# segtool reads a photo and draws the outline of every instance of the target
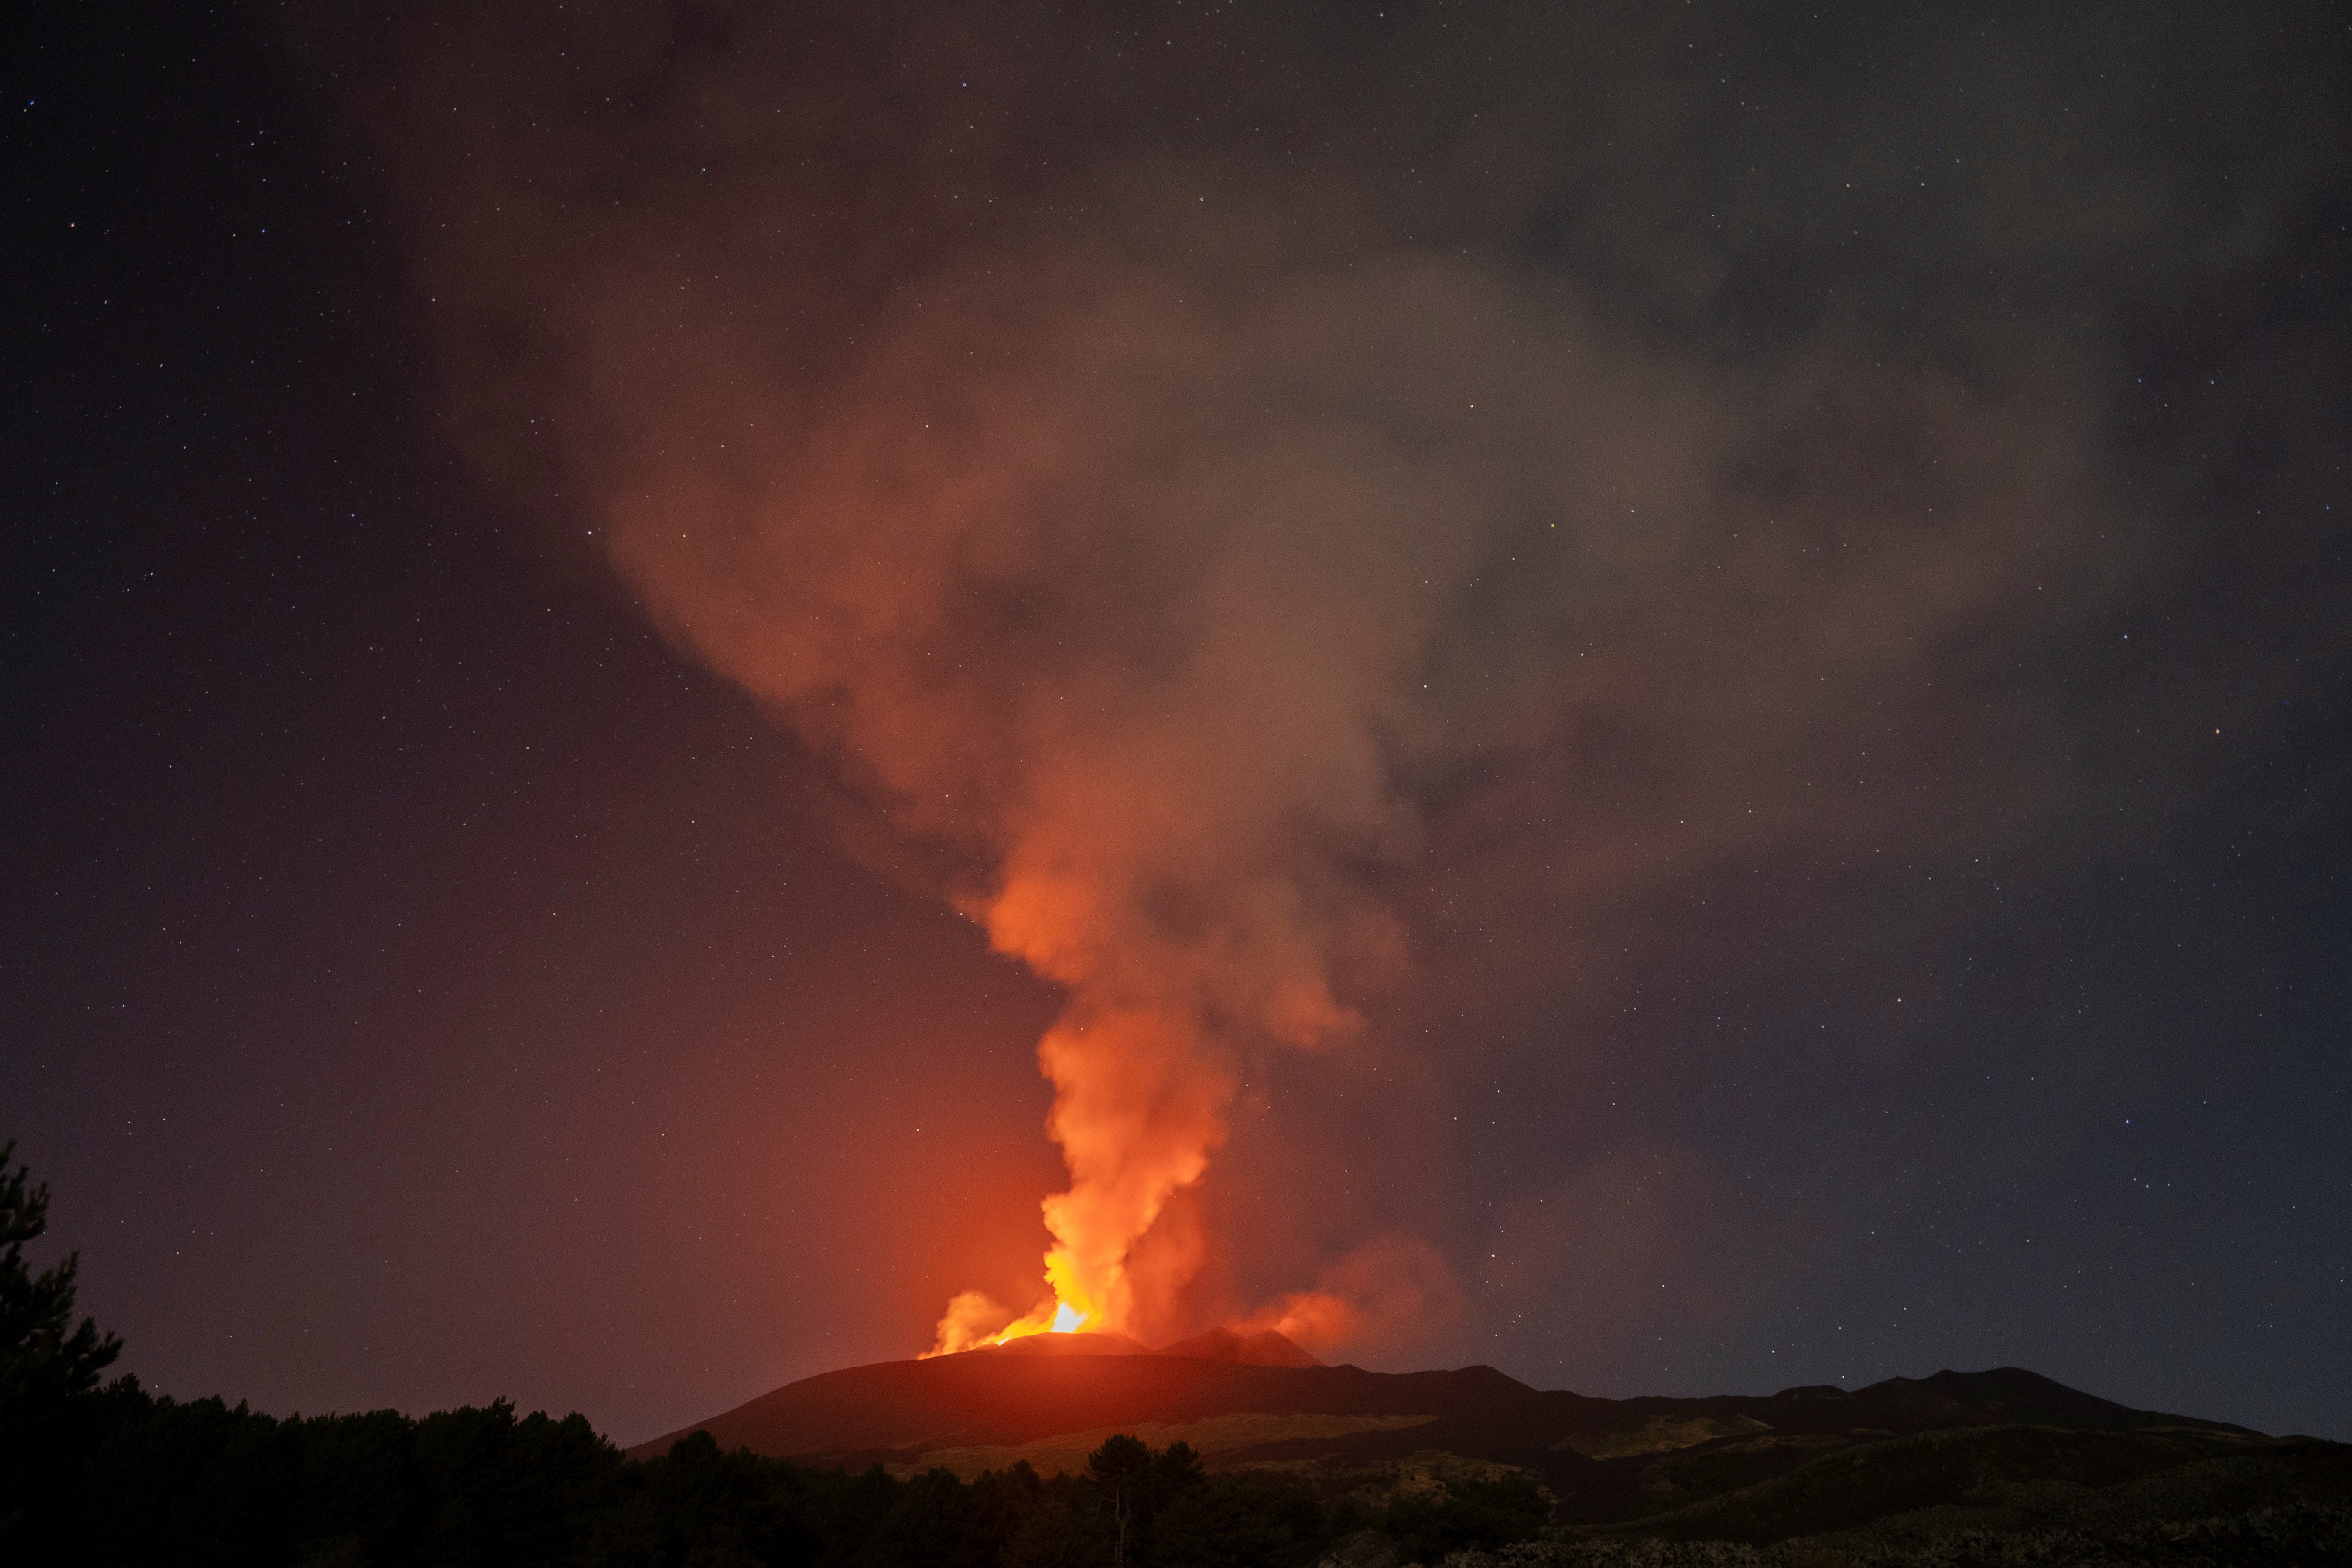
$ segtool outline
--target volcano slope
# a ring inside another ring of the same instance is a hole
[[[2352,1500],[2352,1448],[2116,1405],[2018,1368],[1890,1380],[1863,1388],[1797,1387],[1769,1396],[1608,1400],[1529,1387],[1487,1366],[1398,1374],[1318,1364],[1296,1347],[1204,1337],[1157,1354],[1108,1336],[1051,1336],[965,1354],[850,1368],[803,1380],[630,1451],[649,1458],[694,1430],[720,1444],[816,1467],[881,1465],[901,1474],[943,1466],[965,1478],[1025,1462],[1041,1474],[1079,1470],[1104,1437],[1124,1431],[1157,1447],[1187,1441],[1213,1469],[1270,1467],[1340,1489],[1407,1490],[1507,1467],[1535,1476],[1557,1500],[1559,1522],[1611,1537],[1765,1543],[1855,1530],[1913,1528],[1976,1507],[1976,1528],[2049,1529],[2087,1508],[2108,1526],[2210,1507],[2235,1517],[2267,1509],[2342,1509]]]

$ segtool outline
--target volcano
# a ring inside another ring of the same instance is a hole
[[[719,1445],[823,1468],[882,1466],[899,1474],[942,1467],[966,1478],[1025,1462],[1042,1475],[1083,1469],[1087,1453],[1114,1433],[1131,1433],[1155,1447],[1188,1442],[1213,1469],[1266,1465],[1331,1471],[1507,1466],[1535,1475],[1560,1500],[1563,1516],[1602,1521],[1756,1486],[1843,1452],[1948,1435],[1923,1464],[2012,1469],[2027,1477],[2072,1466],[2130,1475],[2270,1439],[2227,1423],[2126,1407],[2017,1367],[1892,1379],[1850,1391],[1832,1385],[1794,1386],[1773,1394],[1611,1400],[1534,1388],[1486,1365],[1396,1374],[1321,1363],[1280,1335],[1215,1331],[1152,1352],[1114,1335],[1039,1335],[979,1352],[844,1369],[804,1379],[629,1450],[634,1458],[653,1458],[692,1432],[708,1432]]]

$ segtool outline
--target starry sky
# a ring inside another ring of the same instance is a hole
[[[517,1399],[637,1441],[819,1370],[919,1353],[955,1291],[1019,1297],[1045,1243],[1037,1201],[1065,1183],[1037,1041],[1123,969],[1182,970],[1218,1093],[1208,1170],[1169,1209],[1198,1258],[1161,1305],[1168,1337],[1299,1288],[1353,1289],[1374,1308],[1342,1358],[1389,1370],[1486,1363],[1544,1388],[1689,1394],[2020,1364],[2128,1405],[2352,1439],[2352,34],[2322,5],[1563,7],[1499,3],[1359,5],[404,7],[393,17],[200,6],[42,6],[6,42],[8,288],[0,1131],[54,1188],[52,1251],[81,1250],[82,1296],[151,1386],[303,1413]],[[1008,935],[1001,904],[1045,845],[1112,889],[1076,922],[1109,960]]]

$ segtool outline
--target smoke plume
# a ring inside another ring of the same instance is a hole
[[[2093,276],[2128,257],[2188,269],[2168,191],[2077,140],[2032,152],[2113,198],[2097,226],[2050,201],[2031,160],[1934,176],[1966,185],[1928,202],[1910,168],[1840,151],[1862,128],[1898,137],[1905,106],[1857,96],[1783,131],[1765,166],[1713,184],[1728,138],[1671,21],[1587,21],[1516,6],[1240,20],[1170,6],[1042,19],[996,7],[578,12],[419,20],[388,48],[400,68],[360,94],[388,154],[455,420],[488,473],[603,552],[669,634],[832,760],[887,826],[888,854],[1069,998],[1037,1048],[1069,1184],[1045,1199],[1047,1300],[958,1297],[938,1330],[946,1351],[1073,1309],[1088,1325],[1160,1338],[1216,1312],[1330,1347],[1459,1310],[1461,1290],[1440,1255],[1380,1226],[1234,1300],[1203,1298],[1222,1213],[1192,1202],[1230,1132],[1238,1088],[1267,1054],[1342,1049],[1439,988],[1503,992],[1565,962],[1604,963],[1595,933],[1668,880],[1769,858],[1956,860],[2026,845],[2093,787],[2066,704],[2017,698],[2010,679],[2160,583],[2174,556],[2101,450],[2109,351],[2081,316]],[[1463,909],[1536,951],[1466,984],[1430,967]],[[1757,258],[1805,282],[1753,309],[1738,290]]]

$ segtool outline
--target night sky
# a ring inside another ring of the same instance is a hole
[[[1102,1214],[1144,1190],[1121,1321],[1150,1343],[1314,1297],[1345,1307],[1321,1353],[1388,1370],[1486,1363],[1543,1388],[1691,1394],[2020,1364],[2129,1405],[2352,1439],[2352,32],[2329,6],[1585,6],[1339,5],[452,7],[36,7],[7,37],[6,575],[0,1131],[54,1188],[52,1250],[81,1249],[82,1297],[151,1387],[303,1413],[517,1399],[635,1442],[816,1371],[921,1353],[959,1291],[1029,1308],[1064,1168],[1038,1045],[1064,1050],[1065,1142],[1102,1135]]]

